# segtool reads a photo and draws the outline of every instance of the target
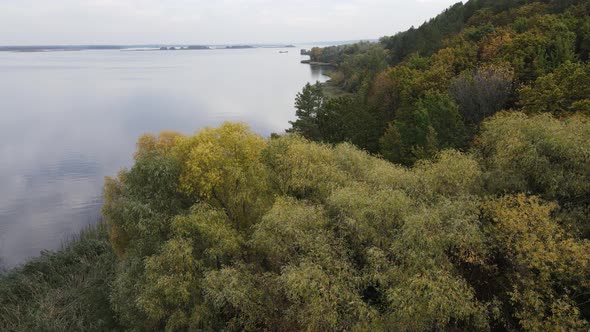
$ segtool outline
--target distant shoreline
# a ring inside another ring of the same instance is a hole
[[[104,50],[135,51],[184,51],[207,50],[211,50],[228,49],[233,50],[244,49],[267,48],[295,48],[295,45],[287,45],[128,45],[122,46],[110,45],[88,46],[45,46],[41,45],[35,46],[0,46],[0,52],[30,53],[45,52],[64,52],[81,51]]]

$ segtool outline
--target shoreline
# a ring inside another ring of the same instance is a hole
[[[334,64],[322,62],[318,62],[310,60],[302,60],[301,63],[304,64],[308,64],[312,66],[319,66],[326,67],[337,68],[338,66]]]

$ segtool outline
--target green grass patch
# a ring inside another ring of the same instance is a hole
[[[0,275],[0,331],[108,331],[117,330],[117,323],[109,302],[110,286],[115,274],[116,257],[108,241],[107,226],[103,222],[85,230],[75,239],[56,252],[45,252],[40,256],[19,267]]]
[[[322,88],[324,95],[331,98],[335,98],[347,96],[352,96],[353,94],[342,89],[337,86],[334,85],[329,83],[329,81],[327,82],[322,84]]]

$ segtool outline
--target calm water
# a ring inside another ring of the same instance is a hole
[[[101,189],[104,176],[113,175],[121,168],[130,166],[136,140],[142,133],[169,129],[190,133],[205,126],[215,126],[224,121],[245,121],[262,135],[283,131],[294,117],[293,100],[305,83],[325,79],[321,72],[300,63],[299,48],[289,50],[289,54],[278,54],[279,49],[263,49],[151,52],[96,51],[36,53],[0,53],[0,265],[14,266],[44,250],[54,250],[84,227],[100,219]]]

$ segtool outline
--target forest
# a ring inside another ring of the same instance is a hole
[[[482,0],[456,4],[437,17],[421,26],[390,37],[382,37],[380,43],[368,43],[311,49],[312,61],[330,63],[338,67],[331,74],[329,85],[350,92],[345,97],[333,98],[319,86],[307,85],[297,99],[298,119],[292,123],[292,130],[311,140],[329,143],[351,142],[360,148],[402,165],[411,166],[418,160],[432,158],[438,151],[446,149],[468,150],[479,132],[483,121],[501,111],[519,111],[527,114],[550,113],[560,119],[575,113],[590,113],[590,26],[588,1],[493,1]]]
[[[138,140],[133,167],[105,180],[103,215],[106,222],[59,252],[49,253],[0,278],[0,330],[261,331],[589,331],[590,325],[590,2],[586,0],[508,1],[472,0],[455,5],[422,26],[370,43],[311,49],[311,60],[334,65],[328,85],[348,93],[333,98],[322,84],[307,84],[295,99],[297,117],[286,134],[264,138],[242,123],[228,123],[187,135],[171,131],[144,135]]]

